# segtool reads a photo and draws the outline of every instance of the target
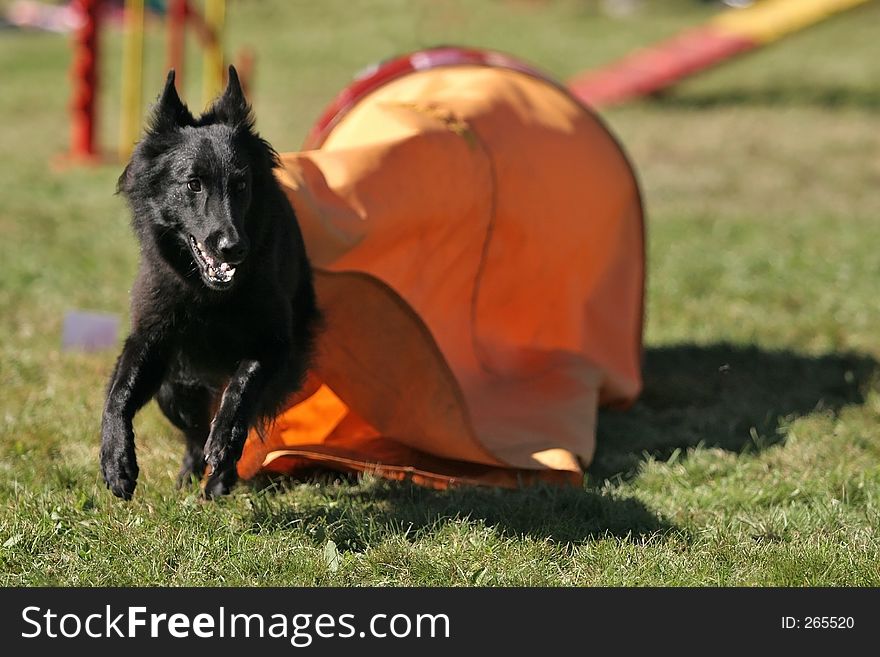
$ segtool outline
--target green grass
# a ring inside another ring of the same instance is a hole
[[[373,479],[318,478],[240,487],[234,495],[210,505],[172,487],[181,447],[173,431],[152,405],[137,419],[141,480],[133,503],[112,500],[98,478],[97,443],[103,388],[116,352],[81,354],[59,351],[62,314],[73,307],[126,314],[137,254],[122,201],[112,194],[120,166],[56,171],[47,163],[66,146],[68,44],[58,35],[0,33],[3,91],[0,95],[0,575],[2,585],[186,584],[283,585],[879,585],[880,574],[880,386],[878,382],[880,285],[880,132],[877,128],[880,3],[874,3],[688,83],[660,98],[607,112],[606,117],[631,154],[642,179],[649,216],[649,279],[644,396],[629,412],[600,414],[598,455],[582,490],[459,490],[441,493]],[[230,2],[230,45],[252,44],[259,58],[254,93],[259,128],[280,150],[296,150],[319,111],[358,69],[375,60],[419,46],[455,42],[510,50],[563,78],[706,18],[711,9],[690,1],[658,3],[631,20],[604,19],[590,1],[281,2]],[[112,31],[105,41],[104,144],[115,143],[119,39]],[[157,92],[163,78],[160,31],[149,34],[148,97]],[[196,59],[186,86],[197,103]]]

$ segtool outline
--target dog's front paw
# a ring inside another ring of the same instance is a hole
[[[204,448],[205,461],[211,468],[212,473],[211,478],[213,479],[222,474],[235,471],[237,462],[241,454],[247,434],[246,428],[234,427],[226,430],[220,425],[214,425]],[[224,474],[224,478],[228,479],[229,475]]]
[[[121,437],[105,429],[102,437],[101,460],[101,467],[103,478],[107,486],[114,495],[126,500],[130,500],[134,492],[139,472],[134,449],[133,436],[127,436],[124,431]]]
[[[238,479],[237,470],[235,466],[231,468],[223,471],[213,471],[206,481],[201,491],[206,499],[212,499],[221,496],[226,495],[231,491]]]

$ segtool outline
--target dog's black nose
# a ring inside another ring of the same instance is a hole
[[[220,256],[224,261],[230,264],[237,264],[243,261],[248,252],[249,246],[246,240],[242,238],[232,239],[226,236],[221,236],[217,244],[217,249]]]

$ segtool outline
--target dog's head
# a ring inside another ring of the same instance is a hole
[[[193,284],[217,291],[231,289],[236,282],[236,272],[246,265],[253,230],[252,205],[262,190],[254,188],[272,179],[271,169],[277,165],[277,154],[254,132],[251,108],[245,99],[235,68],[230,66],[227,88],[201,117],[194,117],[176,93],[174,71],[170,72],[145,137],[137,146],[118,183],[118,190],[128,198],[133,210],[135,229],[142,242],[149,240],[158,246],[159,252],[178,274]]]

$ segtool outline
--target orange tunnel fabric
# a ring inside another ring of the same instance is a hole
[[[308,383],[262,439],[251,434],[238,468],[245,479],[261,471],[292,473],[311,465],[372,473],[437,487],[463,483],[515,486],[539,480],[579,485],[594,453],[597,405],[629,403],[639,394],[644,274],[643,211],[633,170],[608,130],[562,88],[525,72],[496,67],[460,65],[413,72],[386,83],[357,102],[334,127],[319,149],[283,154],[278,177],[296,210],[316,274],[316,287],[324,321]]]

